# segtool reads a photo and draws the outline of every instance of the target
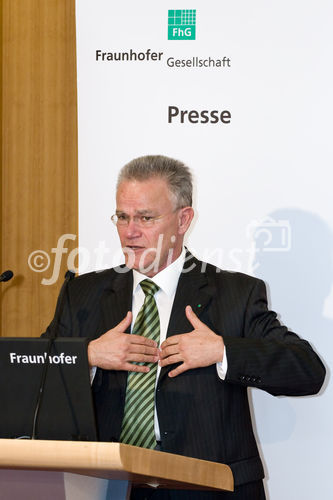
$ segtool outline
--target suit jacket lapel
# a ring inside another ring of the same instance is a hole
[[[104,296],[101,301],[102,317],[103,331],[105,332],[116,326],[126,315],[128,311],[132,309],[133,281],[133,274],[131,271],[123,272],[123,271],[128,268],[123,267],[119,268],[122,272],[117,272],[117,267],[114,271],[115,273],[115,277],[111,284],[109,289],[105,290]],[[125,390],[127,379],[127,372],[123,371],[115,371],[114,374],[119,385]],[[130,333],[130,326],[129,326],[125,333]]]
[[[214,294],[214,286],[209,285],[206,273],[202,262],[198,260],[187,251],[186,261],[182,272],[179,279],[173,306],[167,332],[167,337],[178,334],[187,333],[194,329],[186,317],[185,312],[185,306],[190,305],[199,318],[210,302]],[[161,369],[160,380],[174,367],[169,366]]]
[[[129,271],[120,273],[115,270],[115,277],[110,286],[110,288],[106,289],[101,301],[103,330],[106,331],[114,327],[125,317],[127,312],[132,309],[133,272]],[[130,333],[130,328],[128,328],[127,333]],[[120,268],[123,271],[127,268]]]

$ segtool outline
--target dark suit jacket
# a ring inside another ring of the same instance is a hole
[[[264,282],[243,274],[222,271],[209,264],[205,264],[192,257],[185,265],[186,271],[180,276],[168,329],[167,336],[189,332],[193,329],[185,316],[184,307],[189,304],[204,323],[223,338],[226,346],[228,365],[226,380],[222,381],[218,376],[215,365],[191,370],[171,379],[167,376],[171,366],[161,370],[156,392],[156,404],[161,433],[162,449],[169,452],[229,464],[233,472],[236,485],[261,479],[264,474],[252,428],[247,392],[248,387],[260,388],[274,395],[287,395],[296,396],[314,394],[321,388],[325,374],[325,368],[309,344],[280,324],[274,312],[268,310]],[[131,308],[133,279],[131,271],[123,267],[80,276],[70,282],[58,334],[62,336],[81,336],[95,338],[117,325]],[[127,372],[121,371],[107,371],[98,369],[93,384],[93,390],[100,440],[105,441],[119,441],[124,408]],[[55,326],[52,322],[48,334]]]

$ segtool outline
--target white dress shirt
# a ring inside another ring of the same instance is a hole
[[[166,338],[167,331],[172,308],[179,279],[185,260],[185,249],[183,248],[182,253],[174,262],[151,278],[149,278],[133,269],[133,283],[132,318],[131,332],[137,315],[144,302],[145,295],[139,283],[148,278],[160,287],[154,296],[159,313],[160,323],[160,346]],[[218,376],[224,381],[227,369],[227,362],[226,353],[224,348],[223,360],[216,364]],[[155,406],[154,419],[154,425],[156,440],[160,441],[160,432],[156,409]],[[160,373],[161,368],[158,364],[156,384]]]

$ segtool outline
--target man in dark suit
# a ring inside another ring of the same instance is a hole
[[[191,173],[183,163],[161,156],[148,156],[134,160],[124,167],[120,173],[117,189],[117,210],[112,218],[116,225],[127,265],[118,268],[80,276],[69,283],[66,301],[60,324],[60,336],[89,336],[88,357],[94,372],[93,391],[100,439],[106,441],[121,441],[141,446],[139,437],[152,427],[153,441],[148,446],[168,452],[230,464],[235,480],[235,493],[209,492],[193,492],[139,489],[133,491],[132,499],[243,499],[257,500],[265,498],[262,480],[264,473],[253,433],[247,394],[247,387],[260,388],[274,395],[306,395],[316,393],[321,387],[325,374],[323,365],[308,343],[279,323],[274,312],[268,310],[264,282],[246,275],[222,271],[193,257],[183,246],[184,236],[193,218]],[[143,326],[136,326],[147,300],[145,286],[150,287],[152,282],[154,289],[149,300],[158,338],[149,335]],[[148,411],[140,431],[139,413],[132,414],[140,394],[145,394],[149,385],[153,403],[152,413],[141,404],[140,413]],[[149,377],[153,380],[152,385],[144,382]],[[146,387],[135,385],[140,379]]]

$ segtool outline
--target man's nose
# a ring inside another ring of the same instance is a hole
[[[135,219],[134,218],[130,218],[128,224],[126,228],[126,236],[129,238],[133,238],[137,237],[141,235],[141,229],[139,225]]]

